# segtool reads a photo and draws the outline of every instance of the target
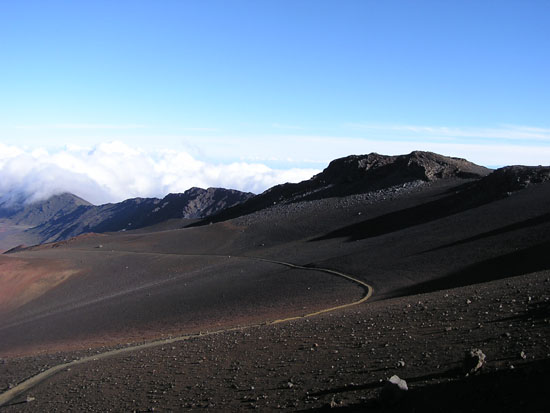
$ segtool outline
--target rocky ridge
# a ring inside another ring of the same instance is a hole
[[[366,155],[353,155],[332,161],[325,170],[308,180],[294,184],[287,183],[273,187],[242,204],[224,211],[197,225],[222,221],[252,213],[274,205],[316,200],[326,198],[339,197],[383,191],[392,188],[405,187],[411,184],[423,182],[432,182],[444,179],[462,179],[466,180],[479,179],[490,174],[491,170],[460,158],[453,158],[429,152],[415,151],[406,155],[390,156],[373,153]]]
[[[13,203],[8,206],[0,205],[0,217],[16,225],[23,225],[33,227],[26,230],[29,236],[41,243],[64,240],[88,232],[94,232],[99,233],[141,228],[171,219],[192,219],[201,218],[218,212],[225,208],[233,206],[250,198],[253,194],[234,190],[219,188],[191,188],[183,193],[166,195],[163,199],[153,198],[137,198],[129,199],[119,203],[113,203],[96,206],[72,194],[67,193],[53,196],[46,200],[32,203],[17,207]]]

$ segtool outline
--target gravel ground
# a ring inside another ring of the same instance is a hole
[[[175,411],[200,409],[209,411],[278,410],[284,411],[338,409],[345,411],[436,411],[544,411],[547,406],[544,385],[546,376],[550,371],[550,272],[541,272],[462,288],[367,303],[355,308],[307,319],[202,337],[81,365],[61,373],[32,389],[2,410],[7,411]],[[0,386],[5,387],[48,366],[87,353],[83,351],[4,360],[0,363]],[[379,397],[383,383],[394,374],[407,381],[409,389],[404,398],[392,405],[381,403]],[[486,365],[477,373],[466,377],[462,368],[465,352],[480,348],[486,356]]]
[[[310,214],[312,210],[318,209],[323,210],[330,209],[347,210],[359,207],[362,208],[383,201],[390,201],[405,196],[434,184],[419,180],[379,190],[370,192],[339,197],[307,201],[287,202],[276,204],[269,208],[236,218],[232,221],[238,225],[246,226],[265,223],[268,220],[281,219],[290,217],[294,219],[301,218],[300,214]]]

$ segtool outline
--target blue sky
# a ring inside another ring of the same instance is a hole
[[[264,166],[289,179],[289,169],[296,171],[295,180],[324,167],[329,160],[354,153],[405,153],[417,148],[467,158],[483,165],[550,164],[550,40],[550,1],[299,1],[27,1],[0,2],[0,142],[4,161],[20,150],[34,160],[39,152],[50,159],[78,147],[90,151],[114,142],[148,154],[152,162],[159,162],[165,150],[186,154],[205,167],[237,164]]]

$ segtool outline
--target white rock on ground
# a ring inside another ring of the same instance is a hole
[[[406,381],[400,378],[396,374],[387,381],[383,387],[381,392],[380,397],[383,403],[390,405],[395,404],[400,401],[408,390],[408,387]]]

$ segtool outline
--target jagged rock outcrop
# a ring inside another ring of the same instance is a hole
[[[174,201],[176,205],[182,204],[182,217],[190,219],[200,218],[208,216],[218,212],[226,208],[242,202],[250,198],[254,195],[250,193],[244,193],[236,190],[217,188],[211,188],[205,189],[194,187],[181,194],[170,194],[163,199],[163,202],[170,202]]]

